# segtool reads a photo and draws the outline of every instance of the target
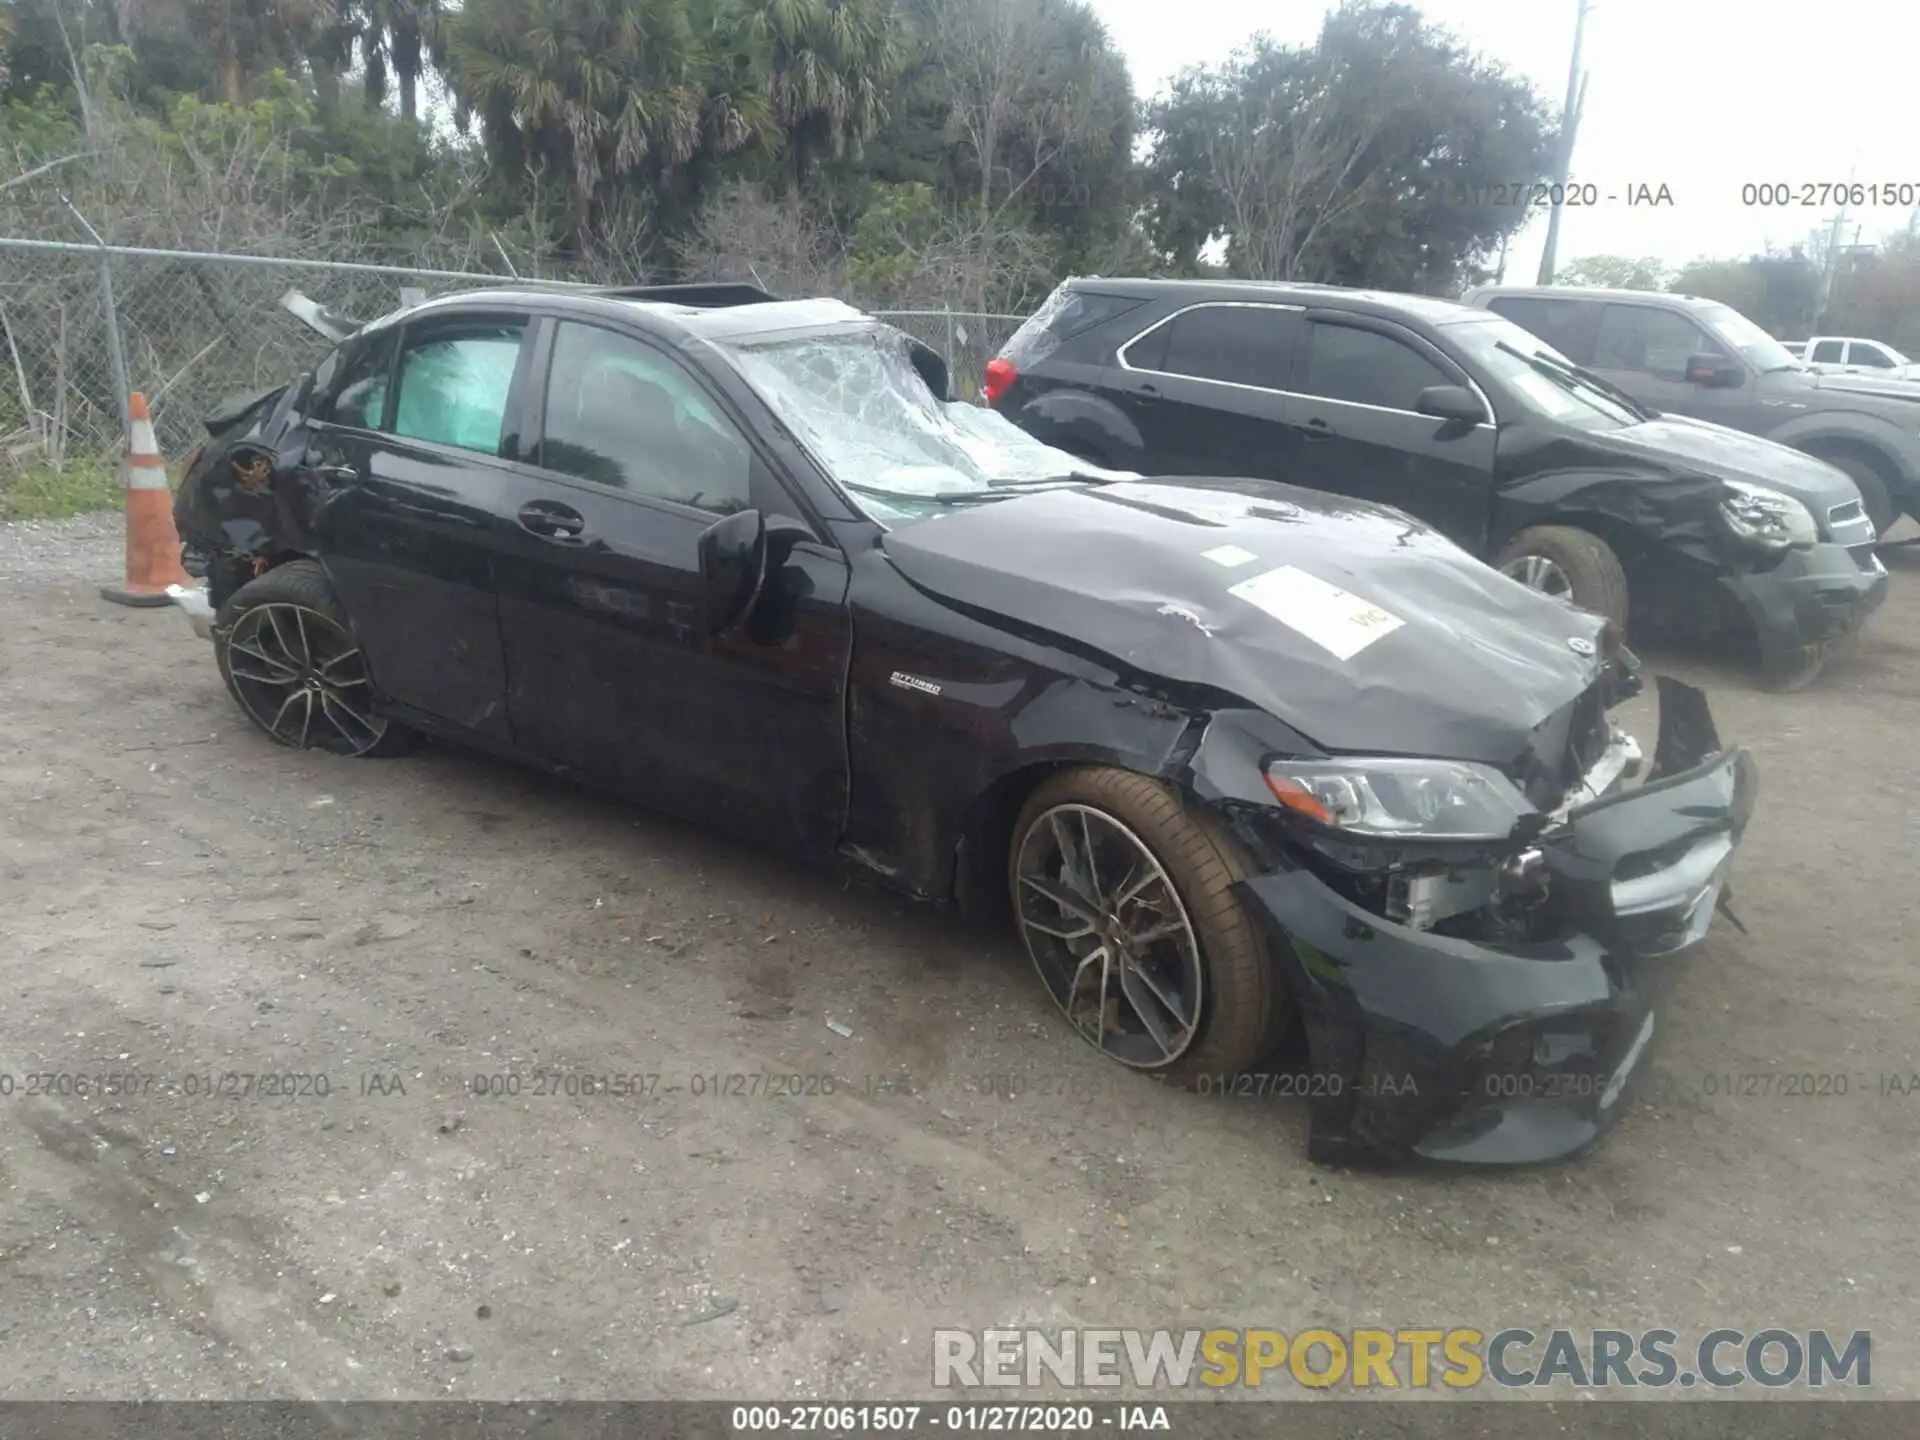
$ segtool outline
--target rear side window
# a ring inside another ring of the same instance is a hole
[[[1414,413],[1420,392],[1428,387],[1453,384],[1452,378],[1410,346],[1379,332],[1342,325],[1314,323],[1310,327],[1306,374],[1296,388],[1303,393],[1334,400]]]
[[[1298,313],[1269,306],[1207,305],[1184,312],[1160,328],[1165,332],[1164,351],[1154,368],[1170,374],[1277,390],[1287,387],[1293,348],[1291,338],[1300,324]],[[1142,365],[1138,353],[1129,350],[1130,363]]]
[[[1590,363],[1592,356],[1591,340],[1598,317],[1598,307],[1589,302],[1541,297],[1496,297],[1488,301],[1488,308],[1538,337],[1559,353],[1578,364]]]
[[[1841,363],[1843,349],[1842,342],[1838,340],[1822,340],[1814,346],[1811,358],[1814,362],[1829,363]]]
[[[401,355],[392,432],[398,436],[441,444],[489,455],[499,454],[506,413],[524,329],[520,323],[488,321],[431,330],[416,339],[411,337]]]
[[[1064,285],[1056,288],[1039,309],[1020,326],[999,353],[1020,370],[1042,363],[1066,341],[1140,307],[1144,301],[1128,297],[1102,294]]]

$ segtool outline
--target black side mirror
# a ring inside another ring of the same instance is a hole
[[[1439,385],[1424,388],[1417,398],[1416,409],[1419,414],[1444,420],[1475,424],[1483,423],[1490,418],[1480,400],[1469,388],[1452,385]]]
[[[1743,383],[1745,373],[1739,362],[1732,357],[1709,353],[1699,353],[1688,356],[1684,377],[1688,383],[1698,384],[1708,388],[1735,388]]]
[[[764,516],[757,510],[745,510],[719,520],[700,535],[698,545],[703,630],[711,638],[739,627],[750,615],[764,586],[767,569],[767,530]]]

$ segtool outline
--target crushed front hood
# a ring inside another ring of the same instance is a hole
[[[1828,463],[1779,443],[1713,423],[1666,414],[1659,418],[1615,431],[1594,432],[1586,438],[1593,448],[1613,452],[1671,470],[1677,456],[1695,472],[1716,478],[1741,480],[1784,493],[1808,505],[1816,517],[1824,517],[1831,506],[1860,498],[1854,481]]]
[[[1293,487],[1239,480],[1145,481],[1031,493],[963,509],[892,530],[884,549],[905,579],[950,603],[1029,626],[1110,661],[1133,678],[1207,689],[1269,712],[1329,751],[1442,756],[1509,766],[1519,763],[1534,728],[1585,690],[1600,675],[1603,622],[1514,583],[1401,512]]]

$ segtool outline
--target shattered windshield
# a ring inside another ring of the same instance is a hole
[[[924,518],[950,506],[987,502],[1045,484],[1129,478],[1125,473],[1106,470],[1037,441],[994,411],[970,403],[939,401],[913,364],[906,337],[890,327],[877,325],[796,339],[728,346],[741,371],[779,417],[870,516],[888,523]]]

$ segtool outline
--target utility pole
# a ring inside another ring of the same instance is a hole
[[[1840,241],[1847,216],[1847,207],[1843,199],[1832,220],[1827,238],[1814,320],[1812,330],[1817,334],[1825,326],[1834,282],[1839,262]]]
[[[1570,176],[1575,138],[1584,101],[1586,77],[1580,66],[1585,23],[1591,0],[1577,0],[1576,26],[1565,102],[1563,106],[1561,137],[1554,178],[1558,193],[1564,202],[1564,189]],[[1538,275],[1538,284],[1552,285],[1557,267],[1557,252],[1563,207],[1562,203],[1552,205],[1546,239]]]

